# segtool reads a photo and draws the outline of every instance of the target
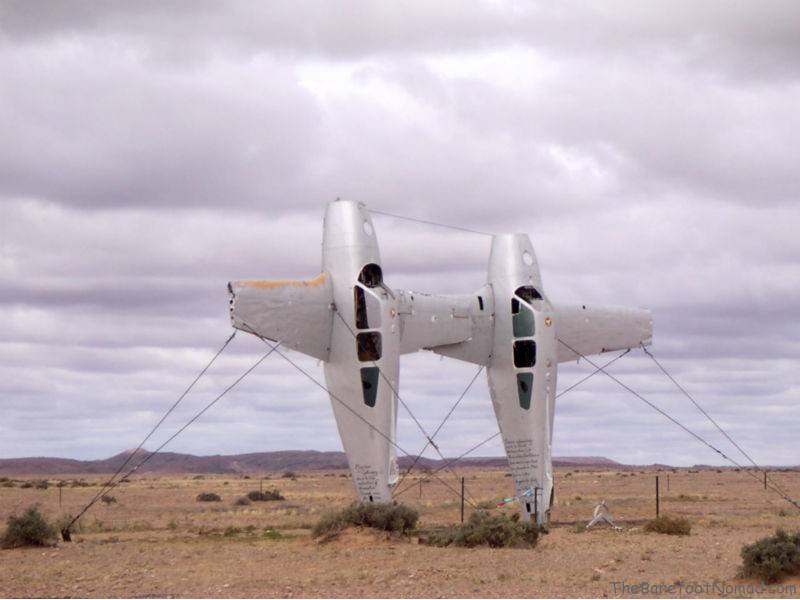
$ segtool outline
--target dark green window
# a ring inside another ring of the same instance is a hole
[[[528,410],[530,407],[532,393],[533,377],[533,373],[519,373],[517,376],[517,381],[519,401],[521,408]]]
[[[535,332],[535,324],[534,313],[528,308],[524,306],[518,306],[519,310],[514,314],[512,309],[513,336],[517,338],[524,337],[533,337]]]
[[[364,402],[367,406],[374,407],[376,403],[379,375],[379,369],[376,367],[366,367],[360,369],[362,389]]]

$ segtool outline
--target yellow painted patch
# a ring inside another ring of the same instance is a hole
[[[324,285],[326,281],[326,273],[321,273],[312,279],[304,280],[290,280],[286,279],[264,280],[245,280],[238,283],[243,287],[248,287],[266,289],[271,289],[287,287],[319,287]]]

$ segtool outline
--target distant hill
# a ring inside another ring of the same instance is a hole
[[[138,472],[162,473],[233,474],[292,470],[296,471],[346,469],[347,463],[344,452],[325,452],[306,450],[302,451],[282,451],[227,455],[202,456],[165,452],[154,455]],[[113,473],[129,457],[132,451],[126,451],[109,458],[98,460],[81,460],[46,457],[0,459],[0,475],[81,474]],[[563,457],[554,459],[554,465],[565,467],[626,468],[621,464],[603,457]],[[469,457],[458,461],[458,465],[508,468],[506,457]],[[417,467],[434,469],[442,465],[444,461],[422,458],[417,461]],[[129,463],[130,468],[151,453],[140,449],[136,458]],[[408,457],[401,457],[399,461],[400,468],[408,468],[414,459]]]

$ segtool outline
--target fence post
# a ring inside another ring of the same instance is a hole
[[[461,522],[463,525],[464,519],[465,497],[465,479],[462,475],[461,480],[461,505],[460,510]]]
[[[660,513],[660,509],[659,488],[659,477],[660,476],[656,475],[655,487],[656,501],[656,517],[658,518]]]
[[[767,472],[765,469],[764,474],[764,489],[767,489]]]

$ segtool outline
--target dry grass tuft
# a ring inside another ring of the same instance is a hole
[[[198,494],[196,498],[197,502],[220,502],[222,499],[218,494],[210,492],[203,492]]]
[[[423,538],[424,542],[430,545],[444,547],[448,546],[463,547],[471,547],[486,546],[494,548],[533,548],[537,542],[540,529],[534,524],[519,521],[502,514],[492,515],[484,511],[477,511],[471,514],[467,523],[433,531]]]
[[[364,504],[353,504],[340,511],[332,511],[324,513],[317,524],[312,529],[312,536],[332,538],[348,527],[367,527],[390,532],[406,533],[415,527],[419,517],[418,512],[414,509],[401,504],[368,503]]]
[[[248,492],[247,497],[250,501],[256,502],[263,501],[276,501],[285,500],[284,496],[276,488],[271,491],[263,492],[256,490]]]
[[[664,515],[648,521],[643,527],[644,531],[670,535],[689,535],[691,531],[691,525],[688,519],[679,517],[670,517]]]

